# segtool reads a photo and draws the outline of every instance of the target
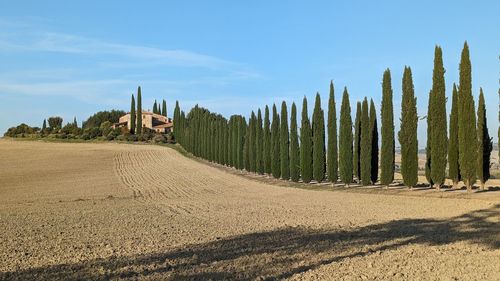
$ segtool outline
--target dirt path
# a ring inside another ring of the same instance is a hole
[[[469,199],[416,197],[366,193],[315,191],[272,185],[238,176],[184,157],[172,149],[157,146],[109,144],[64,144],[0,140],[0,258],[0,279],[138,279],[162,280],[223,279],[270,279],[391,280],[396,279],[419,280],[500,280],[500,201],[498,197]]]

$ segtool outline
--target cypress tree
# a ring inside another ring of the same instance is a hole
[[[261,109],[259,108],[258,110],[256,126],[256,136],[255,134],[256,140],[255,139],[256,145],[256,169],[259,174],[263,174],[264,173],[263,152],[263,137],[262,118]]]
[[[431,177],[437,189],[439,190],[440,186],[444,183],[446,166],[447,144],[448,140],[446,135],[447,129],[446,106],[445,85],[444,75],[445,71],[443,66],[442,51],[440,47],[436,46],[435,51],[432,93],[434,95],[432,104],[431,105],[432,114],[431,125],[431,142],[432,152],[431,159],[432,159],[431,166]]]
[[[296,107],[295,103],[292,103],[291,113],[290,132],[290,176],[292,181],[298,182],[300,178],[300,155],[298,137],[297,122],[296,111]]]
[[[312,166],[313,162],[312,155],[313,152],[312,147],[312,131],[308,115],[307,103],[307,99],[305,96],[303,100],[302,113],[300,135],[300,156],[301,178],[304,183],[308,183],[312,180],[313,172]]]
[[[73,125],[76,127],[78,127],[78,122],[77,124],[76,116],[75,116],[73,121]]]
[[[334,92],[334,88],[333,81],[331,81],[330,86],[330,92],[328,106],[328,118],[327,122],[328,132],[327,158],[327,168],[328,180],[333,183],[336,183],[338,178],[338,162],[337,139],[337,127],[336,110],[336,106]]]
[[[277,105],[273,104],[273,112],[271,130],[271,146],[272,144],[271,153],[271,165],[272,173],[273,177],[279,179],[281,175],[280,156],[280,124],[279,116],[277,112],[276,106]]]
[[[484,186],[486,181],[490,178],[490,159],[492,148],[492,140],[489,135],[487,124],[486,110],[485,106],[485,102],[482,88],[480,88],[480,93],[478,105],[477,118],[477,139],[478,143],[477,162],[477,176],[480,181],[481,185],[481,190],[484,190]]]
[[[449,135],[448,158],[449,167],[448,174],[449,177],[452,181],[455,188],[461,178],[460,179],[459,161],[458,135],[458,91],[455,83],[453,84],[452,101],[450,120]]]
[[[180,125],[180,110],[179,103],[177,100],[175,106],[173,119],[174,127],[174,134],[176,141],[180,143],[183,146],[185,146],[185,144],[182,139],[181,134],[182,129]]]
[[[370,127],[369,112],[367,99],[366,96],[362,103],[361,124],[361,181],[363,185],[371,185],[371,136]]]
[[[285,180],[289,180],[290,178],[289,152],[289,135],[288,118],[286,102],[283,100],[281,108],[281,118],[280,125],[281,123],[280,132],[280,158],[281,178]]]
[[[476,130],[476,126],[474,101],[472,93],[471,66],[467,42],[465,41],[461,56],[460,68],[459,97],[459,111],[458,115],[459,121],[459,159],[460,173],[469,193],[470,192],[475,181],[476,168],[477,162],[477,136],[472,133]]]
[[[153,113],[157,114],[158,112],[157,106],[157,102],[155,99],[153,107]]]
[[[136,115],[137,113],[137,119],[136,132],[138,135],[142,135],[142,99],[141,92],[141,88],[139,85],[137,95],[137,110]]]
[[[162,115],[161,108],[158,102],[157,110],[157,114]]]
[[[270,121],[270,117],[269,108],[266,104],[265,111],[264,122],[264,126],[263,135],[264,133],[263,142],[263,150],[264,150],[263,154],[264,170],[266,174],[270,174],[272,173],[271,164],[271,149],[272,145],[271,140]]]
[[[431,148],[431,135],[432,127],[431,123],[432,115],[431,105],[433,104],[433,97],[432,90],[430,90],[429,95],[428,103],[427,120],[427,133],[426,154],[425,175],[430,186],[433,186],[434,184],[431,177],[431,155],[432,157]]]
[[[165,100],[163,100],[162,104],[162,108],[161,112],[163,116],[167,117],[167,105]]]
[[[131,101],[130,118],[130,132],[131,134],[135,134],[136,122],[136,117],[135,100],[134,96],[132,93]]]
[[[246,131],[244,139],[244,167],[246,171],[251,171],[251,134],[252,122],[252,118],[249,118],[249,122],[247,127],[246,125]]]
[[[356,111],[354,134],[354,145],[353,168],[353,173],[356,178],[358,182],[361,182],[361,165],[360,158],[361,152],[360,154],[361,146],[361,110],[362,112],[361,102],[357,102]]]
[[[499,164],[500,162],[500,127],[499,125],[498,132],[498,142],[497,144],[498,152]],[[500,123],[500,102],[499,104],[499,115],[498,117]],[[498,95],[499,93],[499,99],[500,97],[500,90],[499,88]]]
[[[47,124],[46,119],[44,119],[42,127],[42,133],[44,133],[45,132],[47,128]]]
[[[256,169],[256,122],[257,122],[255,113],[252,110],[251,117],[249,124],[250,140],[249,138],[250,150],[249,155],[250,167],[250,171],[255,173]]]
[[[384,72],[382,85],[383,91],[382,95],[381,118],[381,157],[380,166],[381,168],[380,183],[387,186],[394,180],[394,161],[395,153],[394,132],[393,99],[393,93],[391,83],[391,79],[390,70],[388,69]]]
[[[351,111],[348,92],[346,87],[344,89],[340,113],[339,145],[339,172],[340,178],[343,183],[348,186],[352,182],[353,176],[353,165],[356,161],[353,161],[353,141],[352,126]],[[360,115],[362,113],[359,111]]]
[[[401,172],[404,184],[410,188],[416,185],[418,181],[418,150],[417,129],[418,121],[416,99],[414,92],[414,87],[412,79],[411,67],[405,67],[402,82],[402,93],[401,126],[398,137],[401,147]]]
[[[239,118],[238,129],[238,149],[237,147],[238,153],[238,166],[240,170],[244,169],[244,152],[245,134],[247,126],[246,120],[245,118],[240,116]]]
[[[312,126],[313,130],[313,176],[316,181],[320,182],[324,179],[325,175],[326,166],[325,165],[325,138],[324,117],[324,113],[321,107],[321,102],[319,93],[317,93],[315,103],[315,107],[313,113],[313,122]]]
[[[376,184],[378,177],[378,163],[379,159],[378,155],[379,151],[378,140],[378,130],[376,114],[376,109],[373,101],[371,98],[370,105],[370,118],[369,116],[370,124],[370,132],[371,154],[371,180],[372,184]]]

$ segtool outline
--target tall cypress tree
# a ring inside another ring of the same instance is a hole
[[[352,126],[351,111],[348,92],[346,87],[344,89],[340,113],[339,145],[339,172],[340,178],[343,183],[348,186],[352,182],[353,176],[353,164],[355,164],[355,161],[353,161],[353,141]]]
[[[158,112],[157,106],[157,102],[155,99],[153,107],[153,113],[157,114]]]
[[[361,110],[362,110],[361,106],[361,102],[357,102],[356,109],[356,114],[354,126],[354,143],[353,168],[353,173],[359,183],[361,180],[361,167],[360,158],[361,152],[360,154],[361,146]]]
[[[42,133],[46,131],[47,127],[47,123],[46,119],[44,119],[42,127]]]
[[[264,122],[264,126],[263,135],[264,133],[263,142],[263,150],[264,150],[263,154],[264,170],[266,174],[270,174],[272,173],[271,164],[271,149],[272,145],[271,141],[270,120],[270,115],[269,108],[266,104],[265,111]]]
[[[388,185],[393,182],[394,176],[395,145],[394,138],[394,127],[393,104],[393,93],[391,83],[390,69],[386,69],[383,75],[382,90],[381,123],[381,158],[380,165],[381,169],[380,182],[383,185]]]
[[[433,103],[433,99],[434,95],[432,94],[432,90],[430,90],[429,93],[428,106],[427,115],[426,120],[427,118],[427,132],[426,153],[425,174],[427,180],[430,186],[433,186],[434,184],[432,180],[431,173],[431,163],[432,157],[431,159],[432,154],[431,143],[432,127],[431,123],[432,117],[432,110],[431,108]]]
[[[371,185],[371,136],[370,127],[369,112],[367,99],[366,96],[362,103],[361,120],[361,181],[363,185]]]
[[[451,112],[450,116],[449,135],[448,158],[449,167],[448,174],[449,177],[452,181],[455,188],[461,178],[460,179],[459,161],[458,134],[458,91],[455,83],[453,84],[452,101]]]
[[[130,118],[130,132],[131,134],[135,134],[136,124],[136,117],[135,100],[134,96],[132,93],[131,100]]]
[[[277,112],[276,106],[277,105],[273,104],[273,112],[271,130],[271,141],[272,145],[271,152],[271,168],[273,177],[279,179],[281,175],[280,158],[280,125],[279,116]]]
[[[438,190],[444,182],[445,178],[447,147],[447,134],[446,136],[447,128],[446,107],[445,84],[444,75],[445,71],[443,66],[442,51],[440,47],[436,45],[435,50],[432,93],[434,95],[432,104],[431,105],[432,116],[431,123],[431,148],[432,146],[431,155],[431,177],[434,184]]]
[[[250,120],[249,125],[249,133],[250,131],[249,140],[249,146],[250,144],[249,151],[250,171],[253,172],[257,171],[256,170],[256,121],[257,123],[256,117],[254,112],[252,111]]]
[[[337,127],[336,110],[336,106],[334,92],[334,88],[333,81],[331,81],[330,86],[330,92],[328,106],[328,118],[327,122],[328,132],[327,158],[327,168],[328,180],[333,183],[336,183],[338,178],[338,161],[337,138]]]
[[[482,88],[480,88],[480,92],[477,115],[477,139],[478,143],[477,162],[477,176],[480,181],[481,185],[481,190],[484,190],[484,186],[486,181],[490,178],[490,159],[492,148],[492,140],[489,135],[487,124],[486,110],[484,96]]]
[[[410,67],[405,67],[402,82],[402,93],[401,126],[398,137],[401,147],[401,172],[404,184],[410,188],[416,185],[418,181],[418,150],[417,129],[418,121],[416,99],[414,92],[414,88],[411,69]]]
[[[281,178],[285,180],[289,180],[290,178],[289,152],[289,135],[288,118],[286,102],[284,101],[282,102],[281,111],[280,144],[280,158]]]
[[[255,133],[256,141],[255,139],[256,145],[256,169],[259,174],[263,174],[264,173],[263,152],[263,138],[262,117],[261,110],[259,107],[257,115],[256,130],[256,135]]]
[[[300,178],[300,155],[298,137],[296,110],[296,106],[295,103],[292,103],[291,113],[290,132],[290,176],[292,181],[298,182]]]
[[[141,88],[139,85],[137,93],[137,113],[136,111],[137,117],[136,132],[138,135],[142,135],[142,99],[141,92]]]
[[[313,172],[312,163],[313,165],[312,152],[313,154],[312,145],[312,131],[311,126],[308,115],[307,103],[307,99],[305,96],[303,100],[302,113],[300,135],[300,155],[301,177],[303,182],[308,183],[312,180]]]
[[[167,117],[167,105],[165,100],[163,100],[162,104],[162,108],[161,112],[163,116]]]
[[[472,94],[472,89],[471,66],[467,42],[465,41],[461,56],[460,68],[459,97],[459,118],[459,155],[460,173],[469,193],[470,192],[475,181],[476,168],[477,162],[477,136],[473,133],[476,129],[476,125],[474,101]]]
[[[317,182],[321,182],[325,176],[326,165],[325,160],[325,136],[324,117],[324,113],[321,107],[321,102],[319,93],[317,93],[315,103],[313,114],[313,122],[312,126],[313,132],[313,177]]]
[[[370,127],[371,159],[371,181],[374,185],[377,182],[378,176],[379,147],[378,144],[378,130],[376,114],[376,109],[373,101],[371,98],[370,105],[370,114],[369,118],[370,122]]]
[[[182,139],[181,134],[182,129],[180,125],[180,108],[179,103],[177,100],[175,106],[173,119],[174,127],[174,132],[175,140],[181,144],[182,146],[186,146]],[[188,147],[183,147],[186,148]]]

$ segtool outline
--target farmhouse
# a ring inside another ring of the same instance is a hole
[[[173,123],[171,119],[162,115],[153,113],[149,111],[144,111],[143,109],[142,114],[142,127],[150,129],[155,131],[159,133],[168,133],[173,131]],[[127,114],[119,118],[119,122],[113,125],[115,128],[120,127],[127,127],[130,131],[131,127],[131,116],[129,112]]]

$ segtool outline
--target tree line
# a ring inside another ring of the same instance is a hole
[[[386,187],[394,181],[395,165],[395,133],[391,73],[387,68],[382,76],[382,100],[380,108],[380,149],[376,107],[373,101],[366,98],[356,104],[355,121],[352,120],[348,88],[343,88],[338,131],[334,81],[330,82],[326,124],[320,93],[316,94],[311,120],[309,119],[307,98],[303,97],[300,128],[297,119],[297,107],[295,103],[291,103],[291,114],[288,118],[288,105],[283,101],[279,110],[276,104],[251,112],[248,119],[242,115],[233,115],[228,118],[197,105],[186,114],[176,101],[173,117],[176,141],[192,154],[216,163],[259,174],[266,174],[278,179],[308,183],[312,181],[337,183],[339,180],[347,186],[355,182],[364,185],[380,184]],[[490,156],[492,149],[492,139],[488,133],[484,95],[481,88],[476,116],[472,91],[471,68],[468,45],[465,41],[459,65],[459,83],[453,85],[451,113],[448,120],[446,108],[445,70],[443,64],[441,47],[435,46],[434,65],[427,115],[427,134],[425,175],[429,183],[439,190],[447,177],[453,181],[454,187],[462,180],[469,191],[478,178],[482,189],[490,176]],[[401,146],[401,172],[405,186],[414,187],[418,182],[418,151],[417,128],[419,118],[411,68],[406,66],[403,73],[402,83],[401,124],[397,137]]]

